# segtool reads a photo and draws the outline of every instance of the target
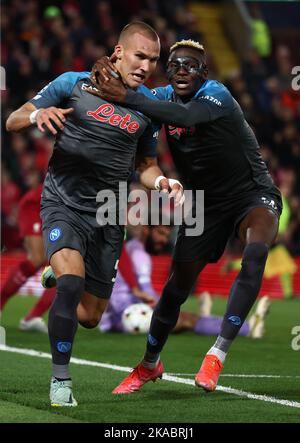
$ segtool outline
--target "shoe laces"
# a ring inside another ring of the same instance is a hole
[[[150,375],[153,370],[149,369],[145,367],[140,363],[134,368],[129,377],[130,377],[131,380],[136,380],[136,378],[143,381],[147,379]]]
[[[210,358],[209,361],[207,368],[209,372],[215,371],[217,368],[217,370],[221,370],[222,369],[222,365],[218,357],[217,356],[213,356],[213,358]]]
[[[67,384],[66,385],[66,380],[58,380],[56,378],[53,382],[53,386],[54,386],[56,390],[60,388],[70,388],[68,389],[72,388]]]

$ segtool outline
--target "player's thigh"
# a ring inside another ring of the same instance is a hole
[[[81,277],[85,277],[85,269],[83,257],[85,256],[90,226],[88,222],[89,215],[75,210],[66,206],[59,201],[55,202],[50,201],[42,204],[41,215],[43,226],[43,237],[46,255],[50,263],[57,278],[63,275],[68,274],[76,275]]]
[[[193,287],[200,272],[203,270],[207,263],[212,263],[217,262],[223,253],[229,237],[233,229],[233,222],[230,216],[226,215],[218,208],[209,207],[205,209],[204,231],[201,235],[193,236],[186,235],[185,225],[180,227],[175,247],[170,279],[178,289],[187,290],[191,290]]]
[[[278,231],[278,215],[270,209],[263,207],[258,207],[250,210],[248,214],[244,218],[241,222],[239,226],[239,237],[244,244],[257,243],[264,243],[269,246],[271,246],[275,239]]]
[[[34,264],[36,268],[38,268],[42,266],[46,261],[46,256],[45,256],[43,240],[42,235],[33,235],[31,236],[26,236],[24,239],[24,246],[28,255],[29,260]]]
[[[100,227],[95,227],[91,233],[88,241],[87,250],[84,261],[85,261],[86,280],[85,289],[88,293],[100,298],[109,299],[113,288],[116,277],[118,264],[121,252],[124,236],[124,226],[113,226],[107,225]]]

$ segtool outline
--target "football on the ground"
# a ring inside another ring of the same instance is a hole
[[[133,304],[127,307],[124,311],[122,317],[122,322],[125,332],[131,333],[133,334],[146,333],[149,331],[150,325],[153,309],[148,305],[144,303],[136,303],[138,304]]]

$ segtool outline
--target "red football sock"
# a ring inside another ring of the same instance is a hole
[[[0,298],[0,310],[3,310],[4,307],[9,298],[15,294],[18,290],[27,280],[30,276],[34,275],[37,270],[32,263],[28,259],[21,262],[15,266],[11,269],[8,276],[1,289]]]
[[[42,295],[37,302],[30,311],[25,318],[26,321],[30,320],[35,317],[40,317],[48,310],[52,303],[56,294],[56,288],[48,288],[50,289],[45,289],[45,290]]]

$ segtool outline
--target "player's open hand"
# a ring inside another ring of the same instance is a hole
[[[178,180],[169,178],[171,179],[168,179],[169,183],[169,187],[171,190],[171,192],[169,194],[169,198],[174,198],[174,203],[175,207],[182,206],[185,200],[184,190],[182,185]]]
[[[40,109],[36,116],[36,124],[39,130],[44,133],[45,131],[44,125],[53,135],[57,135],[57,129],[62,130],[64,129],[64,124],[66,120],[66,115],[70,114],[75,109],[71,108],[65,109],[53,107],[48,107],[50,108]]]
[[[92,94],[100,97],[106,100],[120,103],[124,102],[126,94],[126,88],[123,83],[118,72],[115,67],[113,63],[116,58],[115,53],[109,58],[104,56],[97,60],[94,65],[92,69],[91,79],[96,88],[86,90]]]
[[[101,87],[103,81],[108,80],[112,77],[116,78],[116,79],[120,78],[119,72],[117,70],[114,64],[115,60],[116,62],[116,56],[114,52],[113,54],[110,58],[106,56],[101,57],[101,58],[96,61],[92,68],[91,78],[92,80],[96,85]]]

